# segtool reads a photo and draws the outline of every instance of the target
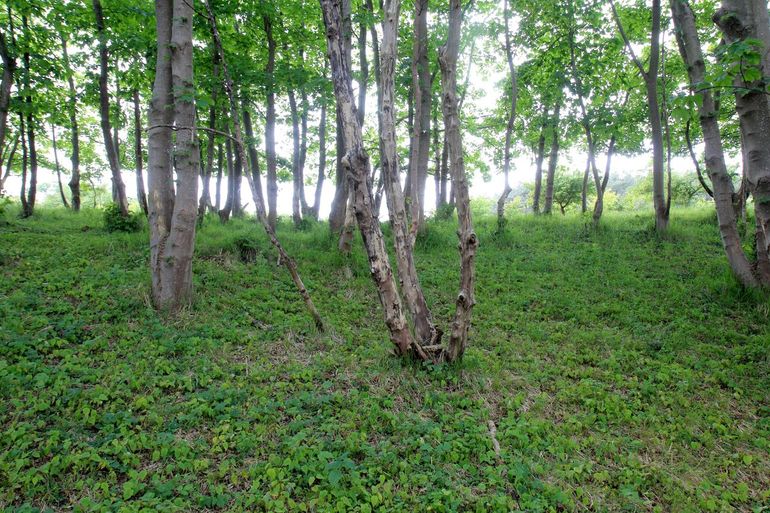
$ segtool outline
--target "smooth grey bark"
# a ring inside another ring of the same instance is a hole
[[[103,12],[100,0],[93,0],[93,7],[96,23],[97,35],[99,43],[99,60],[100,64],[99,85],[99,106],[101,125],[105,148],[111,172],[115,200],[118,205],[123,216],[129,215],[125,186],[122,180],[118,152],[114,139],[110,119],[110,104],[108,86],[108,61],[107,37],[104,22]]]
[[[757,231],[756,235],[758,262],[758,273],[765,287],[770,285],[770,267],[765,263],[770,252],[770,103],[766,95],[764,78],[770,75],[770,29],[764,25],[768,24],[767,3],[759,0],[723,0],[721,8],[714,14],[713,19],[722,32],[726,41],[730,43],[749,40],[758,40],[762,43],[759,49],[761,57],[759,65],[762,78],[755,81],[746,81],[744,73],[738,73],[735,78],[736,94],[736,107],[740,122],[744,151],[744,160],[748,185],[754,201]]]
[[[354,94],[350,80],[351,72],[349,62],[345,55],[341,2],[347,0],[320,0],[326,32],[328,53],[331,66],[332,77],[337,103],[338,119],[345,142],[346,153],[342,157],[342,163],[349,179],[355,207],[355,214],[367,254],[372,277],[377,288],[390,338],[398,354],[405,356],[411,354],[416,346],[403,312],[402,304],[390,264],[383,235],[376,214],[373,209],[373,199],[369,181],[370,171],[369,158],[363,145],[362,130],[358,122],[354,100]]]
[[[326,171],[326,115],[327,109],[325,101],[322,100],[320,118],[318,132],[319,130],[319,153],[318,174],[314,196],[314,203],[310,210],[310,214],[317,222],[319,214],[321,198]]]
[[[292,218],[295,228],[300,228],[302,221],[301,197],[304,186],[302,180],[300,167],[301,149],[300,116],[298,110],[295,92],[289,88],[288,95],[292,125],[292,141],[293,145],[292,160],[292,183],[293,187],[292,200]]]
[[[207,141],[206,148],[206,164],[202,174],[202,191],[198,206],[198,218],[201,222],[207,210],[212,208],[210,188],[211,177],[213,173],[214,158],[214,154],[216,142],[216,136],[215,132],[217,124],[217,100],[219,89],[219,59],[218,52],[214,49],[212,52],[212,74],[214,78],[211,94],[211,103],[209,108]]]
[[[80,150],[78,116],[77,105],[78,101],[76,88],[70,63],[66,39],[62,33],[60,33],[63,63],[67,76],[68,90],[69,94],[68,101],[68,107],[70,122],[71,150],[71,170],[70,179],[68,183],[71,193],[72,207],[75,212],[79,211],[81,206],[80,183]]]
[[[215,200],[214,211],[217,212],[220,210],[221,202],[221,185],[223,176],[224,158],[224,152],[223,145],[220,141],[217,146],[217,175],[215,187]]]
[[[442,332],[436,328],[422,290],[416,269],[413,251],[415,223],[409,227],[400,178],[400,171],[396,139],[395,106],[394,82],[397,58],[398,24],[400,5],[400,0],[386,0],[383,5],[383,36],[380,51],[381,102],[378,110],[381,120],[380,146],[381,150],[380,164],[393,235],[398,273],[402,295],[412,318],[417,345],[424,348],[439,344]]]
[[[193,7],[191,0],[156,0],[157,55],[155,80],[149,115],[148,146],[148,179],[150,192],[148,200],[150,232],[152,295],[155,306],[161,311],[175,312],[190,303],[192,296],[192,262],[197,214],[197,191],[199,150],[195,130],[195,107],[193,77],[192,36]],[[172,182],[175,168],[177,179],[176,189]],[[176,139],[172,138],[172,130],[177,130]]]
[[[235,180],[235,169],[233,155],[231,138],[228,129],[228,136],[225,140],[225,151],[227,174],[227,185],[225,202],[222,208],[218,213],[221,222],[225,223],[229,221],[232,212]]]
[[[262,18],[268,44],[268,62],[265,70],[267,82],[265,139],[266,161],[267,202],[268,210],[267,218],[269,226],[274,230],[276,225],[277,213],[277,161],[275,143],[275,127],[276,121],[275,98],[275,65],[276,43],[273,35],[272,22],[269,16],[266,15]]]
[[[246,173],[247,178],[256,210],[257,218],[262,225],[271,243],[279,253],[280,261],[288,271],[308,311],[312,317],[316,328],[320,331],[324,331],[324,324],[299,274],[296,263],[289,255],[281,244],[269,222],[268,217],[262,197],[257,191],[256,184],[251,173]],[[224,53],[221,39],[213,12],[207,0],[203,0],[209,20],[216,49],[219,53],[222,68],[224,91],[229,103],[231,120],[236,152],[238,153],[242,162],[246,162],[246,153],[241,126],[241,121],[236,101],[232,79],[230,75]]]
[[[745,287],[757,287],[759,283],[753,271],[751,264],[743,250],[733,203],[734,187],[726,166],[715,101],[710,91],[699,86],[704,82],[706,70],[704,59],[693,13],[687,1],[683,0],[671,0],[671,8],[679,50],[687,70],[692,93],[700,97],[698,112],[704,140],[706,169],[711,180],[713,188],[711,195],[714,199],[722,242],[733,274]],[[692,152],[689,135],[689,121],[688,123],[687,137],[688,145]],[[704,188],[709,189],[704,182]]]
[[[439,60],[441,75],[444,122],[447,140],[449,165],[458,218],[458,226],[459,250],[461,262],[460,271],[460,288],[456,301],[456,306],[447,346],[443,352],[442,359],[451,362],[462,358],[468,344],[468,334],[471,323],[471,316],[475,301],[474,287],[475,283],[475,256],[478,245],[478,238],[473,228],[460,128],[459,103],[457,96],[457,62],[459,51],[463,13],[460,0],[450,0],[449,9],[449,24],[446,44],[439,49]]]
[[[546,181],[545,198],[543,212],[545,214],[551,214],[553,206],[554,184],[555,174],[558,161],[559,144],[559,128],[561,108],[561,102],[560,99],[557,103],[553,118],[550,124],[551,134],[551,145],[548,165],[546,177]]]
[[[431,94],[431,79],[428,60],[428,31],[427,26],[428,0],[416,0],[414,3],[413,40],[412,61],[411,65],[412,79],[413,102],[414,108],[409,168],[410,212],[411,221],[410,236],[413,240],[417,233],[424,229],[424,196],[430,152]]]
[[[661,0],[652,0],[652,26],[650,36],[650,55],[647,71],[633,49],[618,14],[614,1],[610,1],[614,18],[621,36],[634,64],[637,68],[644,80],[648,107],[648,118],[650,126],[653,149],[653,198],[656,230],[661,233],[667,229],[669,221],[669,202],[667,198],[665,181],[663,132],[658,92],[658,76],[660,61],[661,7]]]
[[[29,164],[29,182],[26,188],[26,194],[23,186],[22,193],[23,198],[22,205],[22,217],[28,217],[33,214],[36,201],[38,166],[38,159],[35,135],[35,124],[33,103],[31,94],[26,94],[25,101],[27,110],[26,119],[26,144],[28,152]],[[28,92],[31,91],[31,60],[29,48],[26,47],[23,56],[25,69],[24,84]],[[28,35],[29,29],[28,20],[26,16],[22,16],[23,27],[27,42],[29,39]]]
[[[518,84],[516,68],[513,61],[513,47],[510,29],[510,7],[509,0],[504,0],[504,19],[506,60],[508,65],[509,79],[511,83],[509,112],[506,126],[503,161],[504,188],[497,204],[498,230],[504,227],[505,203],[512,190],[509,183],[509,179],[512,156],[512,139],[515,123],[517,107],[518,93]]]

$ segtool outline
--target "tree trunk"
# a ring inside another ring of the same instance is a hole
[[[546,129],[547,124],[545,120],[548,118],[548,108],[545,108],[542,125],[536,152],[536,171],[533,206],[533,210],[536,214],[540,214],[540,202],[542,187],[542,173],[545,149]]]
[[[509,0],[504,0],[505,39],[506,59],[508,64],[509,76],[511,83],[509,116],[506,127],[504,153],[503,169],[504,179],[504,188],[497,204],[498,229],[502,230],[505,223],[505,203],[512,189],[509,183],[509,178],[511,162],[512,139],[516,115],[518,95],[518,85],[516,69],[513,60],[513,48],[510,30],[510,17]]]
[[[397,146],[396,141],[394,84],[397,56],[398,23],[400,2],[396,0],[386,0],[384,4],[383,37],[380,51],[381,103],[379,107],[382,129],[380,136],[381,160],[382,173],[393,234],[398,274],[401,285],[401,291],[411,315],[418,344],[424,346],[432,346],[440,343],[441,332],[435,327],[420,284],[415,265],[413,251],[414,231],[409,229],[403,194],[401,188]]]
[[[559,143],[559,128],[561,105],[560,100],[557,104],[551,126],[551,146],[546,181],[546,188],[543,214],[551,214],[553,206],[554,182],[556,169],[558,161]]]
[[[224,155],[223,146],[221,142],[217,146],[217,175],[215,189],[215,204],[214,208],[215,212],[219,212],[221,204],[221,186],[223,175],[224,159]]]
[[[16,59],[11,55],[7,46],[4,34],[0,32],[0,57],[2,57],[3,67],[2,81],[0,83],[0,151],[5,158],[5,142],[7,130],[11,91],[14,79],[14,74],[16,70]]]
[[[19,112],[19,127],[21,136],[22,148],[22,180],[20,192],[20,199],[22,206],[22,216],[27,217],[28,210],[26,187],[27,189],[28,169],[28,156],[27,137],[25,128],[24,115]]]
[[[326,168],[326,104],[322,99],[319,126],[319,153],[318,174],[314,197],[314,203],[311,209],[311,216],[317,221],[319,218],[320,207],[323,184],[325,180]]]
[[[267,167],[266,171],[268,214],[267,219],[270,227],[273,231],[276,227],[277,211],[277,163],[275,143],[275,126],[276,122],[275,99],[275,76],[274,78],[276,45],[273,35],[272,22],[269,16],[265,15],[263,21],[268,44],[268,62],[266,67],[267,85],[265,142]]]
[[[324,324],[298,272],[296,264],[282,246],[268,220],[266,209],[261,197],[256,188],[256,184],[251,173],[245,173],[252,193],[252,198],[255,204],[257,216],[272,244],[280,254],[280,261],[287,269],[297,289],[314,321],[316,328],[320,331],[324,331]],[[205,7],[208,15],[213,39],[220,56],[224,81],[224,90],[229,102],[231,119],[236,150],[240,156],[241,162],[246,162],[245,149],[241,127],[241,122],[233,88],[233,84],[224,54],[221,39],[217,28],[216,21],[208,1],[204,0]]]
[[[299,174],[301,187],[299,192],[301,208],[303,217],[310,215],[310,208],[307,202],[304,185],[305,179],[304,175],[307,156],[308,119],[310,108],[307,93],[303,84],[300,88],[300,140]]]
[[[460,290],[457,297],[455,314],[452,323],[449,341],[442,358],[449,362],[462,358],[468,343],[468,333],[471,323],[471,313],[475,303],[474,288],[474,265],[475,255],[478,245],[478,239],[473,229],[467,181],[465,170],[459,115],[459,104],[457,96],[457,65],[463,13],[460,0],[450,0],[449,23],[447,42],[439,51],[439,62],[441,70],[444,122],[446,130],[449,160],[458,219],[459,250],[461,259],[460,280]]]
[[[757,226],[757,253],[760,258],[770,253],[770,103],[765,93],[764,78],[751,82],[746,81],[742,72],[735,77],[736,93],[736,106],[743,136],[745,166],[748,184],[754,200]],[[756,39],[762,42],[759,49],[762,56],[759,65],[762,77],[770,75],[770,57],[766,53],[770,45],[770,29],[764,26],[768,19],[767,4],[759,0],[723,0],[722,6],[714,15],[713,19],[719,27],[728,43]],[[763,285],[770,286],[770,282],[764,282]]]
[[[210,180],[213,173],[214,155],[216,141],[216,137],[215,133],[217,120],[217,98],[219,90],[219,70],[218,53],[215,48],[212,52],[212,73],[214,80],[211,95],[211,104],[209,108],[207,141],[206,150],[206,166],[203,173],[202,180],[202,191],[198,207],[198,219],[202,221],[207,209],[211,208]]]
[[[77,117],[77,94],[69,58],[66,40],[60,32],[63,62],[67,78],[69,93],[69,108],[71,143],[72,148],[71,161],[71,173],[68,185],[71,192],[72,207],[75,212],[79,211],[81,206],[80,187],[80,156],[79,129]]]
[[[134,118],[134,131],[136,178],[137,198],[143,213],[147,216],[149,212],[147,202],[147,196],[145,190],[143,174],[143,157],[142,142],[143,136],[142,131],[141,114],[140,99],[138,89],[134,87],[133,94]]]
[[[620,33],[635,65],[644,79],[648,106],[648,118],[651,130],[653,150],[653,199],[655,214],[656,231],[661,232],[667,230],[669,219],[668,204],[665,181],[663,132],[658,94],[658,75],[660,59],[661,9],[661,0],[652,0],[652,26],[650,38],[650,49],[649,66],[646,71],[642,63],[636,55],[619,18],[614,2],[611,0],[611,8]]]
[[[671,7],[680,53],[687,69],[692,91],[700,97],[699,108],[699,118],[704,139],[706,168],[712,182],[714,198],[722,242],[734,275],[745,287],[755,287],[759,285],[750,263],[742,247],[733,201],[734,187],[726,166],[714,97],[708,89],[698,89],[705,79],[705,63],[693,13],[688,3],[683,0],[671,0]]]
[[[289,89],[288,94],[292,123],[292,139],[293,143],[292,164],[293,189],[292,200],[292,217],[295,228],[300,228],[302,222],[301,201],[302,190],[304,186],[300,173],[300,148],[301,144],[300,123],[300,119],[294,90]]]
[[[27,143],[29,155],[29,181],[22,213],[23,217],[28,217],[33,214],[36,201],[38,161],[37,150],[35,140],[35,130],[33,113],[34,111],[31,93],[31,84],[30,77],[31,73],[30,54],[28,46],[24,53],[25,79],[25,86],[28,92],[26,96],[26,103],[27,113],[26,117]],[[29,29],[27,16],[22,16],[23,26],[26,38],[29,40]]]
[[[58,151],[56,138],[55,127],[51,121],[51,128],[52,146],[54,158],[55,169],[57,177],[58,188],[62,202],[66,209],[71,208],[64,192],[64,189],[61,178],[61,170],[58,155]]]
[[[221,222],[225,223],[229,221],[232,211],[234,191],[235,180],[234,176],[235,170],[233,159],[232,145],[230,137],[227,137],[225,141],[225,150],[227,173],[227,187],[225,203],[222,209],[218,212]]]
[[[414,92],[414,111],[412,141],[413,147],[412,157],[410,161],[411,217],[412,223],[410,235],[413,241],[417,233],[424,229],[424,196],[430,152],[431,94],[431,79],[428,60],[428,33],[427,28],[428,0],[416,0],[413,25],[414,37],[412,59],[412,88]]]
[[[18,131],[15,135],[13,144],[11,146],[10,150],[3,155],[3,157],[6,161],[6,165],[5,170],[0,177],[0,196],[4,195],[4,185],[10,173],[13,162],[18,146],[20,138]],[[0,165],[2,165],[2,161],[0,161]]]
[[[583,178],[581,196],[581,211],[584,215],[587,211],[587,199],[589,183],[589,178],[591,167],[591,156],[590,153],[587,157],[586,162]]]
[[[407,355],[416,347],[406,321],[378,219],[373,209],[373,200],[369,184],[369,159],[363,145],[361,126],[358,122],[350,78],[351,74],[349,62],[345,57],[345,45],[343,39],[343,14],[340,3],[347,0],[320,0],[326,31],[328,52],[332,71],[332,79],[337,100],[339,126],[344,137],[347,153],[343,156],[342,161],[349,178],[355,205],[355,214],[368,256],[372,277],[377,287],[391,341],[400,355]]]
[[[262,190],[262,182],[257,149],[250,112],[245,101],[242,101],[243,121],[246,134],[249,159],[251,166],[251,174],[260,202],[264,205],[264,198]]]
[[[111,131],[108,80],[108,60],[107,39],[100,0],[93,0],[93,8],[96,20],[96,25],[99,42],[99,53],[100,65],[99,88],[101,127],[106,151],[111,171],[113,186],[116,196],[117,203],[123,216],[128,216],[128,203],[125,191],[125,187],[121,177],[119,159]]]

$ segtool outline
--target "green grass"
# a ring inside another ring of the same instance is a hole
[[[651,231],[651,214],[609,214],[597,233],[581,218],[513,216],[503,235],[495,236],[495,219],[478,219],[477,301],[469,351],[461,365],[453,367],[410,364],[393,357],[359,240],[350,260],[340,256],[324,225],[296,233],[285,223],[279,231],[331,330],[319,336],[262,232],[249,220],[236,220],[226,227],[208,219],[199,233],[195,266],[196,304],[171,321],[161,318],[150,308],[147,233],[107,234],[98,214],[44,210],[29,221],[8,214],[0,232],[0,506],[7,511],[559,511],[768,511],[770,500],[770,301],[741,290],[730,276],[710,210],[674,211],[670,234],[657,238]],[[458,258],[453,223],[433,223],[417,246],[417,264],[436,319],[446,327],[458,283]],[[254,263],[242,263],[239,252],[245,241],[257,251]],[[496,457],[487,425],[495,422],[502,455]]]

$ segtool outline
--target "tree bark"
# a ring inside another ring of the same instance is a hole
[[[460,0],[450,0],[449,11],[449,23],[447,43],[439,49],[439,62],[441,70],[444,121],[446,130],[450,170],[458,218],[459,251],[461,260],[460,277],[460,290],[457,297],[455,314],[452,323],[448,345],[441,357],[450,362],[462,358],[468,343],[468,333],[471,323],[472,308],[475,304],[474,285],[475,278],[474,266],[475,255],[478,245],[478,238],[473,229],[467,181],[465,172],[457,93],[457,65],[463,13]]]
[[[227,172],[227,186],[225,202],[222,209],[218,212],[221,222],[225,223],[229,221],[232,212],[235,178],[234,179],[235,169],[232,148],[232,143],[230,137],[227,137],[225,141],[225,152]]]
[[[221,142],[217,146],[217,175],[215,189],[215,204],[214,208],[215,212],[219,212],[221,204],[221,186],[223,175],[224,159],[224,155],[223,146]]]
[[[418,344],[424,346],[432,346],[440,343],[441,331],[436,329],[421,287],[415,265],[413,252],[414,234],[414,221],[410,231],[400,180],[400,172],[396,142],[394,85],[397,56],[398,25],[400,0],[385,0],[383,7],[384,11],[382,44],[380,50],[381,103],[379,108],[382,130],[380,137],[381,156],[380,161],[386,196],[393,234],[398,274],[401,285],[401,291],[411,315]]]
[[[759,66],[762,78],[753,82],[745,80],[742,72],[735,77],[736,93],[736,105],[743,137],[745,165],[747,169],[747,181],[754,200],[757,229],[757,253],[759,258],[770,253],[770,103],[765,93],[764,77],[770,75],[770,57],[766,53],[770,47],[770,29],[764,25],[768,23],[767,3],[759,0],[722,0],[722,6],[714,15],[713,20],[719,27],[728,43],[757,39],[761,41],[760,52],[762,57]],[[766,282],[762,284],[770,287],[770,282]]]
[[[252,193],[252,197],[256,208],[257,218],[262,225],[269,239],[280,255],[280,261],[287,269],[297,289],[314,321],[316,328],[320,331],[324,331],[324,324],[299,274],[295,261],[290,257],[281,244],[269,222],[267,213],[261,197],[256,188],[256,184],[251,173],[245,173]],[[229,102],[231,119],[236,150],[239,154],[242,162],[246,162],[245,149],[241,127],[241,122],[233,88],[233,82],[229,72],[216,22],[211,8],[207,0],[203,0],[211,27],[212,36],[217,50],[220,56],[224,81],[224,90]]]
[[[2,58],[3,68],[2,80],[0,83],[0,151],[5,158],[5,142],[7,130],[11,91],[14,79],[14,74],[16,70],[16,61],[8,49],[4,34],[0,32],[0,57]]]
[[[288,94],[292,124],[292,139],[293,143],[292,164],[293,189],[292,200],[292,217],[295,228],[300,228],[302,222],[301,201],[302,190],[304,186],[300,173],[300,148],[301,144],[300,123],[300,117],[297,106],[296,98],[294,90],[289,89]]]
[[[410,235],[413,241],[417,233],[424,229],[424,196],[430,150],[431,96],[431,79],[428,60],[428,35],[427,26],[428,0],[415,0],[414,5],[414,21],[413,25],[414,35],[412,59],[412,89],[414,93],[414,109],[412,142],[413,148],[410,161],[410,180],[411,200],[410,211],[412,223]]]
[[[4,185],[10,173],[13,162],[18,146],[20,138],[20,134],[17,132],[14,138],[14,141],[10,148],[11,149],[2,156],[6,162],[5,170],[0,177],[0,196],[4,195]],[[0,165],[3,163],[0,161]]]
[[[202,221],[207,209],[210,209],[212,204],[210,190],[210,183],[213,172],[214,158],[214,154],[216,142],[216,134],[215,134],[217,119],[217,100],[219,89],[219,61],[219,55],[215,48],[212,52],[212,74],[214,78],[211,94],[211,104],[209,108],[207,141],[206,150],[206,164],[202,178],[202,191],[198,207],[198,219]]]
[[[264,28],[268,44],[268,60],[266,68],[267,84],[265,142],[267,167],[266,172],[268,213],[267,218],[270,229],[275,230],[277,215],[277,162],[275,144],[275,126],[276,122],[275,99],[275,79],[274,75],[276,46],[272,28],[272,22],[269,16],[265,15],[263,19]]]
[[[560,100],[557,104],[553,119],[551,123],[551,144],[548,167],[546,179],[546,185],[545,198],[543,214],[551,214],[553,206],[554,182],[556,169],[558,161],[559,143],[559,127],[561,107]]]
[[[512,190],[509,183],[509,178],[512,154],[512,139],[516,116],[518,93],[518,85],[517,74],[513,59],[513,47],[510,29],[510,10],[509,0],[504,0],[505,43],[506,57],[511,84],[510,97],[510,104],[507,123],[506,126],[503,167],[504,181],[504,188],[497,204],[498,227],[499,231],[503,229],[505,220],[505,203]]]
[[[254,182],[257,193],[262,204],[265,202],[262,190],[262,181],[256,142],[254,135],[253,126],[249,109],[248,109],[245,101],[242,102],[243,116],[243,120],[247,141],[247,147],[249,156],[249,160],[251,164],[251,175]]]
[[[62,50],[63,62],[67,74],[67,78],[69,93],[69,106],[70,128],[72,152],[71,157],[71,173],[68,185],[71,192],[72,207],[75,212],[79,211],[81,206],[80,187],[80,154],[79,131],[77,116],[77,94],[69,58],[66,40],[63,34],[60,34]]]
[[[69,203],[64,192],[64,189],[61,178],[61,169],[58,156],[58,150],[56,138],[55,127],[51,121],[51,136],[54,159],[55,171],[56,171],[58,188],[62,202],[65,208],[69,209],[70,207]]]
[[[536,214],[540,214],[540,202],[542,190],[542,173],[545,149],[546,131],[548,113],[548,109],[546,106],[543,116],[543,121],[536,151],[536,171],[533,206],[533,210]]]
[[[322,99],[319,126],[319,153],[318,174],[314,197],[314,203],[310,211],[313,218],[317,221],[319,217],[321,198],[326,171],[326,111],[327,109],[326,104]]]
[[[341,159],[349,178],[355,205],[355,214],[368,256],[372,276],[378,291],[391,341],[400,355],[407,355],[411,353],[415,344],[406,321],[378,219],[373,209],[373,200],[369,182],[369,159],[363,145],[361,125],[358,124],[353,92],[350,80],[351,72],[349,62],[345,55],[341,2],[347,0],[319,0],[322,9],[327,39],[327,45],[332,71],[332,79],[337,100],[339,126],[345,139],[345,147],[347,151]]]
[[[715,101],[710,91],[698,87],[704,82],[706,70],[704,59],[693,13],[687,1],[683,0],[671,0],[672,17],[676,28],[676,35],[680,53],[687,69],[692,93],[700,97],[699,108],[699,118],[704,139],[706,168],[712,183],[714,199],[722,241],[733,274],[745,287],[755,287],[759,285],[750,263],[742,247],[733,201],[734,187],[726,166]],[[689,130],[687,138],[689,144]]]
[[[653,201],[654,205],[656,230],[661,233],[667,229],[669,220],[668,203],[665,182],[663,129],[658,94],[658,75],[660,60],[661,6],[661,0],[652,0],[652,26],[650,38],[650,53],[648,69],[646,70],[635,53],[622,24],[613,1],[611,0],[611,8],[621,36],[631,57],[633,62],[638,69],[644,80],[648,106],[648,118],[651,130],[653,150]]]
[[[113,186],[116,196],[116,201],[123,216],[128,216],[128,203],[125,191],[125,187],[121,177],[119,159],[111,131],[109,95],[108,86],[108,61],[107,38],[105,30],[102,8],[100,0],[93,0],[93,6],[96,22],[97,34],[99,42],[99,53],[100,65],[99,86],[100,110],[101,126],[106,152],[111,170]]]
[[[35,137],[35,124],[33,112],[34,112],[32,97],[30,93],[31,89],[31,72],[30,51],[28,46],[24,51],[25,81],[25,86],[28,92],[25,99],[27,111],[26,119],[27,143],[29,159],[29,181],[22,212],[23,217],[28,217],[33,214],[36,201],[38,162],[38,158]],[[22,17],[24,32],[28,35],[29,29],[27,16]],[[29,36],[25,39],[29,42]]]
[[[145,190],[143,174],[143,155],[142,142],[143,136],[142,129],[140,100],[138,88],[134,88],[133,93],[134,119],[134,131],[136,178],[137,198],[143,213],[147,216],[149,211],[147,201],[147,196]]]

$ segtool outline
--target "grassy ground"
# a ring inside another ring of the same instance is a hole
[[[481,243],[477,265],[478,287],[471,346],[461,367],[437,367],[405,363],[392,356],[360,243],[350,261],[339,256],[323,225],[298,233],[285,224],[280,231],[331,331],[316,335],[288,278],[262,234],[250,221],[235,221],[225,228],[209,219],[199,233],[195,267],[196,303],[175,320],[160,319],[148,305],[147,234],[106,234],[97,215],[49,211],[22,221],[9,213],[0,230],[0,505],[7,511],[633,511],[770,511],[770,301],[741,291],[729,276],[712,212],[675,211],[670,234],[660,239],[650,232],[651,215],[608,214],[602,230],[592,233],[581,219],[514,217],[503,235],[495,237],[493,219],[477,219]],[[446,326],[457,286],[458,260],[453,224],[435,222],[417,245],[417,263],[435,318]],[[496,457],[487,423],[495,423],[502,456]],[[255,262],[241,262],[239,246],[256,248]]]

